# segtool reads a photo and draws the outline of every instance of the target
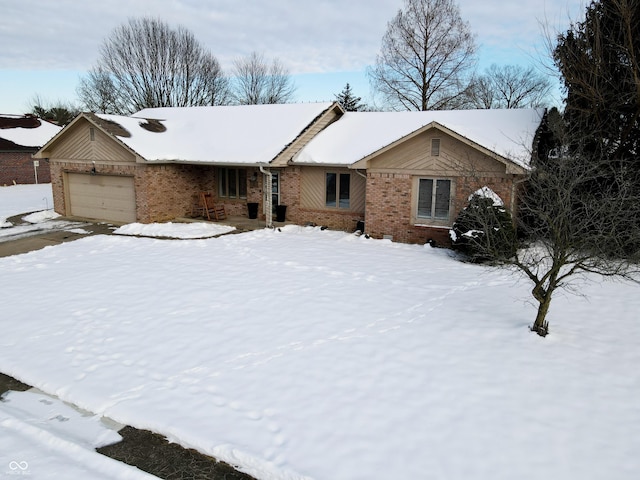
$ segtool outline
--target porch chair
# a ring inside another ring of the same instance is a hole
[[[205,214],[209,221],[213,218],[217,221],[227,219],[226,212],[224,205],[220,204],[215,204],[213,200],[211,193],[205,192],[201,192],[201,203],[203,207],[203,217]]]

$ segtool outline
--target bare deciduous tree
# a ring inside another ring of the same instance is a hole
[[[486,70],[484,74],[477,77],[471,84],[466,93],[468,100],[468,105],[473,108],[536,108],[545,106],[552,85],[549,80],[535,71],[533,67],[526,68],[516,65],[499,66],[494,64]]]
[[[640,195],[636,186],[640,181],[640,172],[588,151],[570,153],[566,147],[570,139],[557,136],[561,140],[550,156],[541,151],[534,163],[528,179],[519,196],[519,212],[517,218],[518,236],[504,237],[506,231],[492,227],[499,223],[492,208],[468,211],[482,227],[482,234],[469,238],[477,255],[500,264],[514,266],[533,283],[532,294],[538,305],[537,314],[531,330],[545,337],[549,330],[547,316],[553,295],[560,289],[580,288],[574,281],[583,274],[594,273],[606,276],[629,277],[637,271],[640,258],[640,223],[628,220],[640,218]],[[513,249],[504,249],[505,240],[513,243]]]
[[[102,45],[99,60],[87,77],[82,80],[78,92],[81,99],[89,108],[109,113],[127,114],[148,107],[213,105],[228,104],[228,82],[216,58],[201,45],[189,31],[181,27],[173,29],[160,20],[147,18],[129,20],[126,24],[115,29]]]
[[[475,41],[467,22],[462,20],[457,4],[452,0],[405,0],[404,8],[389,22],[375,66],[368,72],[373,88],[382,95],[389,106],[395,109],[418,110],[427,110],[451,108],[458,105],[458,100],[466,89],[470,72],[475,68]]]
[[[274,59],[270,64],[266,61],[263,55],[253,51],[248,57],[239,59],[234,62],[234,73],[233,96],[235,102],[242,105],[271,104],[286,103],[292,100],[296,88],[287,69],[278,59]]]
[[[127,99],[120,93],[118,88],[109,74],[103,70],[100,66],[96,66],[89,71],[86,77],[81,78],[77,91],[78,95],[86,109],[93,112],[115,114],[124,113],[133,109],[126,107]]]

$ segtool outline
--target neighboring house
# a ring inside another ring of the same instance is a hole
[[[313,223],[353,232],[358,225],[375,238],[387,237],[401,242],[422,243],[431,240],[448,243],[448,231],[458,211],[463,208],[470,193],[485,185],[500,195],[506,205],[513,206],[515,188],[524,177],[534,136],[542,116],[541,110],[474,110],[419,112],[346,112],[336,103],[146,109],[131,116],[81,114],[34,156],[50,160],[55,209],[59,214],[119,222],[150,222],[170,220],[188,214],[198,191],[211,191],[216,202],[224,204],[229,215],[247,215],[247,203],[258,203],[263,217],[269,224],[273,206],[286,205],[286,220],[300,224]]]
[[[31,155],[36,152],[48,141],[62,129],[55,125],[31,115],[10,115],[0,114],[0,185],[50,183],[50,169],[47,161],[34,160]]]

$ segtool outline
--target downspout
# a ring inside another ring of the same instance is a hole
[[[263,180],[264,203],[265,215],[266,227],[271,228],[273,227],[272,222],[272,212],[273,214],[272,199],[271,189],[272,187],[272,175],[270,171],[265,169],[262,165],[259,165],[260,172],[264,175]]]

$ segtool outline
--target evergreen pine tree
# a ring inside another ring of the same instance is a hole
[[[366,109],[366,105],[361,103],[361,97],[356,97],[353,93],[349,83],[348,82],[339,95],[335,95],[336,99],[346,111],[362,111]]]
[[[565,119],[572,138],[571,150],[593,152],[613,161],[637,162],[640,146],[640,0],[606,0],[592,2],[587,8],[584,21],[573,25],[564,35],[560,35],[554,53],[555,62],[562,75],[567,94],[565,113]],[[640,162],[634,166],[640,167]]]

